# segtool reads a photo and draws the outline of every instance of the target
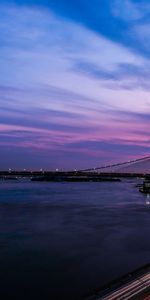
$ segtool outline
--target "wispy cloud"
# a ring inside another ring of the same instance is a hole
[[[20,7],[15,5],[9,6],[1,6],[2,21],[0,27],[3,34],[1,35],[0,62],[2,71],[0,75],[0,129],[1,139],[0,144],[4,146],[12,145],[28,149],[40,149],[46,153],[50,150],[53,157],[62,151],[68,158],[68,152],[73,153],[73,144],[78,157],[73,160],[79,159],[79,154],[85,152],[90,157],[96,157],[106,151],[102,145],[107,144],[113,151],[122,145],[129,145],[131,139],[136,142],[137,148],[147,146],[143,139],[143,135],[135,134],[135,128],[146,131],[147,121],[146,117],[141,120],[136,118],[141,112],[146,115],[149,111],[149,92],[148,88],[149,60],[141,55],[88,29],[82,25],[65,19],[56,15],[46,8],[40,9],[36,7],[24,6]],[[137,7],[133,7],[136,19],[140,18]],[[89,147],[90,143],[97,143],[95,149]],[[132,6],[131,2],[127,1],[125,5]],[[118,138],[124,134],[124,140]],[[134,118],[129,118],[130,112]],[[140,91],[139,85],[142,81]],[[126,121],[128,115],[128,123]]]
[[[112,3],[112,12],[114,16],[128,22],[132,21],[136,21],[141,19],[147,15],[149,15],[148,14],[150,10],[150,6],[146,1],[142,1],[142,3],[138,2],[134,2],[133,0],[126,0],[122,1],[118,0],[113,0]]]

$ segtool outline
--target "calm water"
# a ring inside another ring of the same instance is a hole
[[[112,183],[48,183],[14,182],[0,182],[0,281],[2,300],[12,296],[16,299],[57,299],[78,300],[86,293],[119,276],[145,264],[150,262],[150,205],[146,204],[146,197],[138,192],[135,186],[136,181],[127,181]]]

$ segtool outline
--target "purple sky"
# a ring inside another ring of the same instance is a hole
[[[118,162],[149,154],[150,146],[149,140],[150,86],[149,82],[150,74],[150,5],[148,1],[97,0],[89,1],[82,0],[74,2],[65,0],[51,1],[22,1],[1,1],[0,8],[0,69],[0,169],[41,169],[68,169],[93,167],[112,162]]]

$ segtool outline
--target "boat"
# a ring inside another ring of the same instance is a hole
[[[142,185],[139,189],[139,191],[146,194],[150,194],[150,180],[145,180]]]

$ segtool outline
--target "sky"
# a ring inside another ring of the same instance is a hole
[[[0,5],[0,139],[0,169],[41,169],[55,170],[56,168],[65,170],[78,169],[101,166],[106,163],[114,163],[149,155],[150,145],[149,129],[150,119],[150,2],[145,0],[75,0],[19,0],[13,1],[1,0]]]

